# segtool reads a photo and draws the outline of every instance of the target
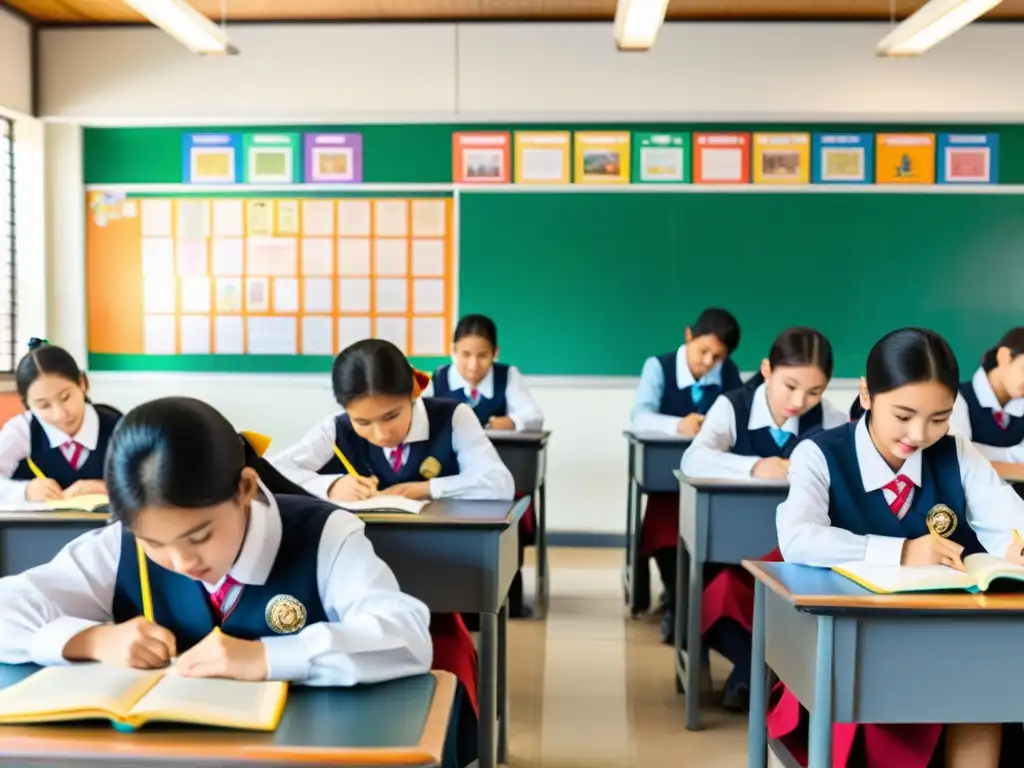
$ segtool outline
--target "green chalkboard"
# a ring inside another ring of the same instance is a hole
[[[499,325],[503,358],[531,374],[596,375],[637,375],[645,356],[674,349],[703,306],[729,307],[742,323],[742,341],[736,357],[742,369],[754,369],[779,331],[793,325],[812,325],[830,337],[836,354],[836,376],[860,376],[869,347],[885,332],[906,325],[925,325],[948,337],[966,372],[1004,331],[1024,320],[1024,196],[975,194],[669,193],[534,194],[462,193],[460,215],[460,312],[488,312]]]

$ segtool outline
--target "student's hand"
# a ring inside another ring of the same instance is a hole
[[[506,416],[494,416],[488,422],[487,428],[497,430],[515,430],[515,424],[512,419]]]
[[[962,559],[963,546],[952,541],[929,533],[914,539],[908,539],[904,541],[901,564],[911,566],[946,565],[961,571],[966,571]]]
[[[676,431],[680,435],[686,437],[692,437],[697,434],[702,424],[705,417],[697,413],[692,413],[678,420]]]
[[[430,487],[428,481],[402,483],[389,487],[386,492],[391,495],[397,495],[416,500],[425,500],[430,499]]]
[[[55,480],[48,478],[36,478],[29,482],[26,488],[25,496],[26,500],[33,501],[39,501],[58,500],[62,498],[62,491],[61,487]]]
[[[378,481],[376,477],[366,477],[351,475],[344,475],[332,484],[328,492],[328,499],[338,501],[358,501],[368,499],[377,494]]]
[[[215,630],[177,659],[173,672],[184,677],[207,678],[229,678],[238,680],[257,681],[266,680],[268,673],[265,645],[261,642],[236,638]]]
[[[63,498],[68,499],[78,496],[99,494],[100,495],[107,495],[107,490],[105,484],[102,480],[79,480],[74,483],[63,491]]]
[[[111,665],[144,669],[164,668],[176,654],[176,639],[170,631],[139,616],[123,623],[99,625],[86,630],[71,638],[63,649],[63,657],[72,661],[96,661]]]
[[[754,466],[751,473],[753,477],[764,479],[786,479],[788,475],[789,464],[789,460],[778,457],[767,457],[759,460]]]

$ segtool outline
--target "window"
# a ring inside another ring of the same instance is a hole
[[[0,375],[13,373],[15,362],[16,331],[15,326],[16,306],[15,250],[16,246],[14,180],[15,182],[13,124],[10,119],[0,116]]]

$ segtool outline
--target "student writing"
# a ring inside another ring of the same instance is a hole
[[[28,412],[11,418],[0,430],[0,501],[11,503],[23,500],[42,501],[107,492],[103,480],[103,465],[110,438],[122,413],[108,406],[92,404],[88,398],[88,381],[73,358],[66,350],[35,338],[29,342],[29,350],[18,363],[15,374],[16,388]]]
[[[833,351],[826,337],[814,329],[797,327],[779,333],[761,364],[758,384],[752,380],[745,386],[719,396],[708,413],[701,429],[681,459],[681,472],[694,477],[786,479],[790,456],[799,442],[823,430],[848,423],[848,416],[823,398],[833,371]],[[702,630],[709,645],[735,664],[726,685],[723,706],[739,711],[748,707],[753,599],[752,579],[740,568],[709,569],[702,610]],[[781,559],[774,553],[765,559]]]
[[[706,413],[718,395],[742,386],[738,369],[730,357],[740,342],[740,327],[734,316],[724,309],[710,308],[702,312],[695,323],[685,330],[685,343],[673,352],[645,360],[630,417],[631,430],[635,432],[654,432],[691,437],[697,434]],[[647,569],[647,559],[655,558],[664,585],[663,606],[673,606],[678,532],[678,493],[649,494],[638,547],[642,566],[634,600],[642,611],[649,603]],[[673,619],[669,610],[662,616],[662,637],[665,642],[672,642]]]
[[[949,344],[934,332],[910,327],[887,334],[869,352],[865,379],[861,380],[861,401],[866,414],[857,422],[821,433],[801,443],[791,455],[789,496],[777,511],[779,544],[786,561],[825,568],[852,561],[913,565],[943,564],[962,569],[962,557],[981,550],[1023,564],[1022,543],[1013,532],[1024,527],[1024,502],[999,479],[991,465],[963,435],[949,433],[949,421],[958,391],[959,369]],[[943,726],[938,724],[908,725],[874,725],[840,724],[833,726],[833,752],[836,766],[855,764],[876,768],[892,766],[892,754],[899,754],[900,768],[925,768],[933,757]],[[945,764],[954,768],[995,768],[999,763],[1002,733],[1001,724],[957,724],[945,726]],[[802,711],[793,694],[784,688],[768,719],[771,736],[797,742]],[[940,536],[929,531],[929,516],[938,504],[955,516],[957,525]],[[893,654],[914,653],[913,649],[893,648]]]

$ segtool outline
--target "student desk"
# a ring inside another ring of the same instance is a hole
[[[649,608],[649,570],[648,563],[639,556],[640,533],[642,524],[642,495],[663,492],[673,493],[677,491],[677,483],[672,473],[680,468],[682,455],[690,443],[690,438],[660,433],[627,431],[623,432],[628,444],[628,489],[627,493],[625,561],[623,576],[624,597],[632,615],[636,616]]]
[[[678,563],[676,579],[675,634],[675,670],[677,690],[686,693],[685,726],[691,731],[699,728],[701,677],[704,669],[701,630],[701,617],[705,563],[741,565],[744,560],[762,557],[777,547],[776,509],[788,493],[788,481],[692,478],[675,469],[680,495],[680,535],[677,547]]]
[[[440,500],[431,503],[418,515],[388,513],[359,515],[367,524],[367,534],[379,556],[392,568],[403,591],[422,600],[435,613],[480,613],[478,698],[480,711],[480,768],[492,768],[506,760],[508,744],[507,667],[507,593],[518,567],[518,522],[530,500],[529,496],[515,501]],[[89,513],[32,512],[0,512],[0,576],[16,573],[51,559],[71,538],[106,523],[106,515]]]
[[[0,725],[0,762],[17,764],[31,761],[49,766],[171,766],[183,768],[199,765],[232,766],[301,766],[314,765],[431,767],[440,765],[454,698],[455,677],[447,672],[437,672],[378,684],[346,688],[307,688],[293,685],[279,728],[273,733],[253,732],[156,723],[129,734],[116,732],[108,722],[98,721],[48,725]],[[0,689],[13,684],[39,669],[33,664],[0,666]]]
[[[1007,672],[1016,668],[1024,638],[1024,595],[973,595],[966,593],[925,593],[878,596],[830,570],[790,564],[747,561],[743,565],[755,578],[755,602],[748,751],[748,768],[765,768],[767,761],[766,705],[767,697],[767,668],[771,668],[810,712],[809,768],[831,768],[831,727],[833,722],[979,722],[1019,722],[1024,720],[1024,699],[1008,680]],[[797,765],[788,750],[774,740],[770,747],[785,767]]]
[[[514,477],[516,494],[530,494],[534,501],[536,536],[535,596],[534,618],[545,619],[549,602],[548,563],[546,532],[546,500],[545,489],[547,454],[547,444],[551,431],[531,431],[487,430],[486,433],[494,445],[503,462]]]

